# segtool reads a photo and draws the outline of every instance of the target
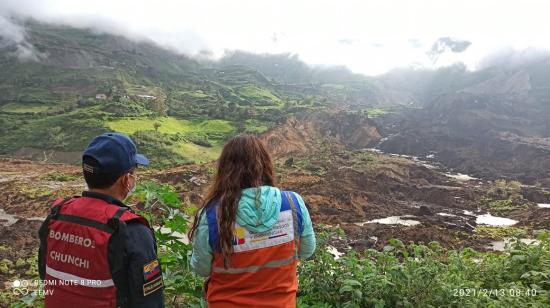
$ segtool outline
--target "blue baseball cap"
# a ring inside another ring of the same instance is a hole
[[[128,171],[135,167],[137,165],[149,165],[149,160],[143,155],[137,153],[137,148],[131,139],[124,134],[112,132],[103,134],[94,138],[83,153],[83,167],[85,171],[92,173],[120,173]],[[98,164],[91,165],[84,163],[84,158],[87,156],[96,160]]]

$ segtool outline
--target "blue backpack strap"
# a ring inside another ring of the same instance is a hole
[[[291,210],[290,204],[286,195],[289,192],[285,191],[281,191],[281,201],[282,199],[281,207],[280,211],[283,212],[281,211]]]
[[[290,205],[286,196],[287,193],[291,198],[296,208],[296,211],[298,223],[297,224],[298,234],[301,235],[303,230],[303,217],[300,205],[297,200],[296,193],[291,191],[281,191],[281,198],[282,200],[281,211],[287,210],[291,210]]]
[[[209,243],[211,247],[214,252],[220,252],[219,242],[218,235],[218,226],[216,214],[216,210],[219,204],[218,202],[215,202],[207,204],[206,209],[207,220],[208,224],[209,236]]]

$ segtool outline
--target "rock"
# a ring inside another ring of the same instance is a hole
[[[421,205],[418,210],[417,213],[418,216],[429,216],[433,215],[432,211],[426,206],[425,205]]]
[[[198,178],[199,177],[192,176],[188,181],[198,186],[199,186],[206,183],[206,180]]]

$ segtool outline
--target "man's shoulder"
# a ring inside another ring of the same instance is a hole
[[[136,220],[131,220],[127,221],[127,226],[126,230],[128,235],[129,236],[148,237],[149,238],[153,236],[152,231],[149,227],[139,221],[140,220],[134,219]]]

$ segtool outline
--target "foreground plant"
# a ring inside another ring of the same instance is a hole
[[[515,238],[504,253],[481,253],[469,248],[460,251],[444,249],[437,241],[426,244],[405,243],[393,238],[382,251],[369,249],[362,252],[348,251],[343,257],[336,259],[326,249],[328,243],[337,240],[336,232],[328,230],[319,235],[319,244],[315,257],[311,260],[302,263],[299,269],[300,289],[298,300],[300,307],[491,307],[548,307],[550,303],[550,232],[539,233],[537,245],[528,245]]]

